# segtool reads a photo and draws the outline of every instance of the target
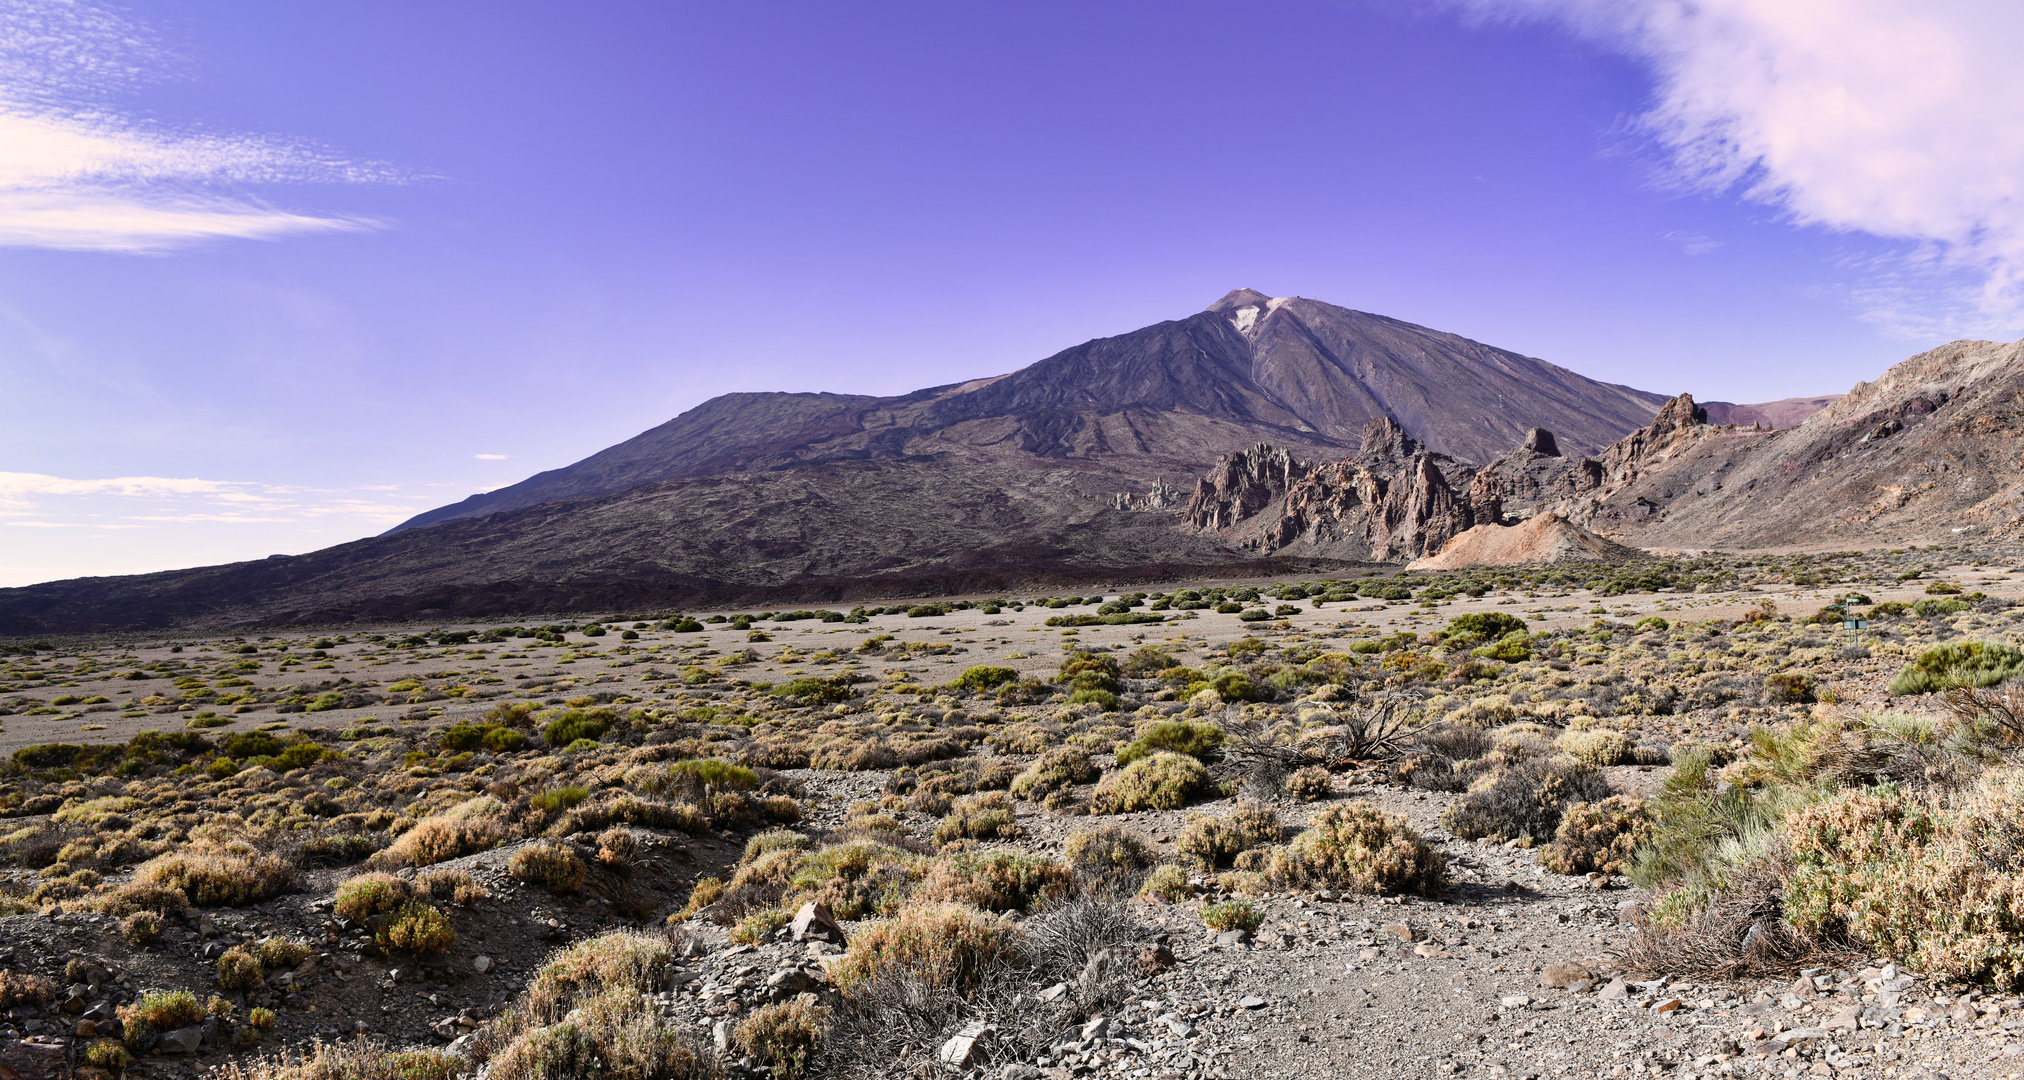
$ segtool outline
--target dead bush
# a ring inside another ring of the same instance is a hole
[[[1497,772],[1488,784],[1473,791],[1443,814],[1442,823],[1460,838],[1506,840],[1525,837],[1540,841],[1555,835],[1566,807],[1577,802],[1599,803],[1613,794],[1606,780],[1590,766],[1559,764],[1530,756]]]

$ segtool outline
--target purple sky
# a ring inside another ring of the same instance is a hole
[[[0,0],[0,585],[304,551],[375,532],[415,512],[567,463],[733,389],[891,392],[1007,371],[1079,342],[1194,312],[1234,286],[1322,299],[1447,330],[1640,388],[1745,402],[1836,391],[1953,336],[2017,336],[2015,219],[2024,151],[1943,142],[1920,114],[1882,132],[1816,123],[1809,86],[1932,78],[1819,43],[1842,41],[1770,0],[1708,3],[1772,52],[1763,86],[1737,75],[1723,36],[1666,21],[1667,0],[1625,0],[1652,17],[1633,26],[1587,0],[1485,0],[1421,6],[1351,2],[923,4],[138,3],[115,14],[57,0]],[[1963,95],[1987,67],[1970,46],[2012,16],[1997,4],[1962,3],[1934,27],[1962,49]],[[1851,0],[1837,27],[1859,16],[1897,42],[1916,5]],[[2018,131],[2015,96],[1980,105]],[[1987,190],[1930,177],[1967,164]]]

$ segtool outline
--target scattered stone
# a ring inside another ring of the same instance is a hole
[[[1811,978],[1803,975],[1795,980],[1790,989],[1791,994],[1802,999],[1810,999],[1817,995],[1817,990]]]
[[[995,1026],[981,1021],[976,1021],[966,1026],[943,1044],[937,1057],[943,1062],[960,1068],[968,1066],[976,1052],[976,1044],[988,1034],[995,1032]]]
[[[1059,982],[1039,992],[1036,996],[1041,1002],[1052,1002],[1060,998],[1069,990],[1066,982]]]
[[[1382,929],[1383,933],[1404,942],[1414,942],[1417,938],[1416,931],[1409,925],[1403,923],[1387,924]]]
[[[1241,947],[1249,944],[1254,939],[1249,931],[1238,929],[1221,932],[1215,940],[1218,947]]]
[[[1505,1008],[1523,1008],[1529,1006],[1533,1000],[1527,995],[1523,994],[1505,995],[1500,998],[1500,1005]]]
[[[60,1080],[68,1070],[68,1053],[66,1047],[58,1043],[7,1040],[0,1042],[0,1075],[13,1080]]]
[[[1141,977],[1150,977],[1175,967],[1176,957],[1167,945],[1150,945],[1141,949],[1138,958],[1138,970]]]
[[[1545,966],[1541,976],[1541,986],[1564,989],[1578,981],[1592,981],[1595,975],[1587,969],[1577,964],[1563,962],[1555,962]]]
[[[847,944],[847,936],[828,907],[815,901],[804,904],[797,912],[789,927],[793,940],[798,942],[816,938],[840,945]]]
[[[1085,1041],[1105,1037],[1110,1033],[1112,1026],[1112,1020],[1105,1016],[1097,1016],[1085,1023],[1080,1030],[1080,1038]]]
[[[1623,978],[1619,977],[1611,980],[1597,995],[1601,1000],[1613,1002],[1623,1002],[1629,999],[1629,988]]]
[[[1254,995],[1247,995],[1238,1002],[1241,1007],[1250,1010],[1264,1009],[1269,1003],[1264,999]]]
[[[159,1037],[158,1048],[160,1052],[180,1054],[194,1053],[201,1047],[203,1040],[203,1029],[200,1024],[165,1032]]]
[[[475,957],[472,962],[473,969],[480,974],[488,973],[494,965],[493,958],[482,954]]]
[[[1652,1013],[1657,1014],[1665,1014],[1680,1011],[1684,1006],[1684,1001],[1677,997],[1669,997],[1656,1002],[1652,1007]]]

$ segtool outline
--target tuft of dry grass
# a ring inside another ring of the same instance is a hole
[[[201,906],[241,906],[271,898],[288,888],[294,881],[294,870],[283,860],[236,845],[234,850],[203,852],[181,852],[160,856],[138,867],[129,883],[115,894],[115,902],[133,910],[158,904],[174,904],[170,891],[180,892],[190,904]]]
[[[805,1074],[810,1063],[821,1048],[832,1011],[811,1001],[798,1001],[762,1006],[738,1024],[733,1033],[734,1042],[741,1049],[758,1060],[771,1063],[773,1076],[779,1080],[797,1080]]]
[[[930,903],[907,908],[896,917],[874,921],[859,928],[844,959],[831,970],[833,982],[847,995],[889,972],[902,968],[928,986],[964,995],[975,990],[993,966],[1020,962],[1014,930],[1003,922],[972,907],[955,903]]]
[[[518,880],[535,884],[555,893],[577,892],[582,886],[587,868],[574,851],[563,845],[545,841],[528,845],[515,852],[509,863],[508,872]]]

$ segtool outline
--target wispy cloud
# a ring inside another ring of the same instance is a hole
[[[271,239],[293,234],[376,227],[365,219],[282,210],[246,190],[252,186],[307,182],[392,182],[401,178],[397,170],[376,163],[356,162],[302,142],[265,136],[192,134],[165,130],[124,116],[106,103],[116,92],[165,75],[176,62],[141,26],[80,0],[0,0],[0,246],[144,253],[220,238]]]
[[[135,476],[100,479],[77,479],[30,473],[0,472],[0,516],[10,525],[29,527],[132,528],[119,522],[194,522],[268,524],[349,516],[367,524],[391,525],[412,515],[432,497],[400,495],[389,485],[364,486],[354,489],[318,489],[235,481]]]
[[[1878,322],[1910,331],[2024,328],[2024,81],[2016,75],[2015,43],[2024,39],[2024,5],[2011,0],[1452,0],[1452,5],[1489,17],[1546,18],[1649,62],[1656,76],[1656,100],[1640,126],[1664,150],[1676,177],[1706,190],[1733,191],[1783,211],[1796,223],[1862,233],[1905,243],[1898,275],[1848,291]]]
[[[479,453],[474,455],[475,459],[486,461],[500,461],[507,460],[509,456],[501,454]]]
[[[1681,250],[1688,255],[1698,255],[1707,254],[1721,247],[1721,242],[1699,233],[1673,231],[1663,234],[1662,239],[1680,246]]]

